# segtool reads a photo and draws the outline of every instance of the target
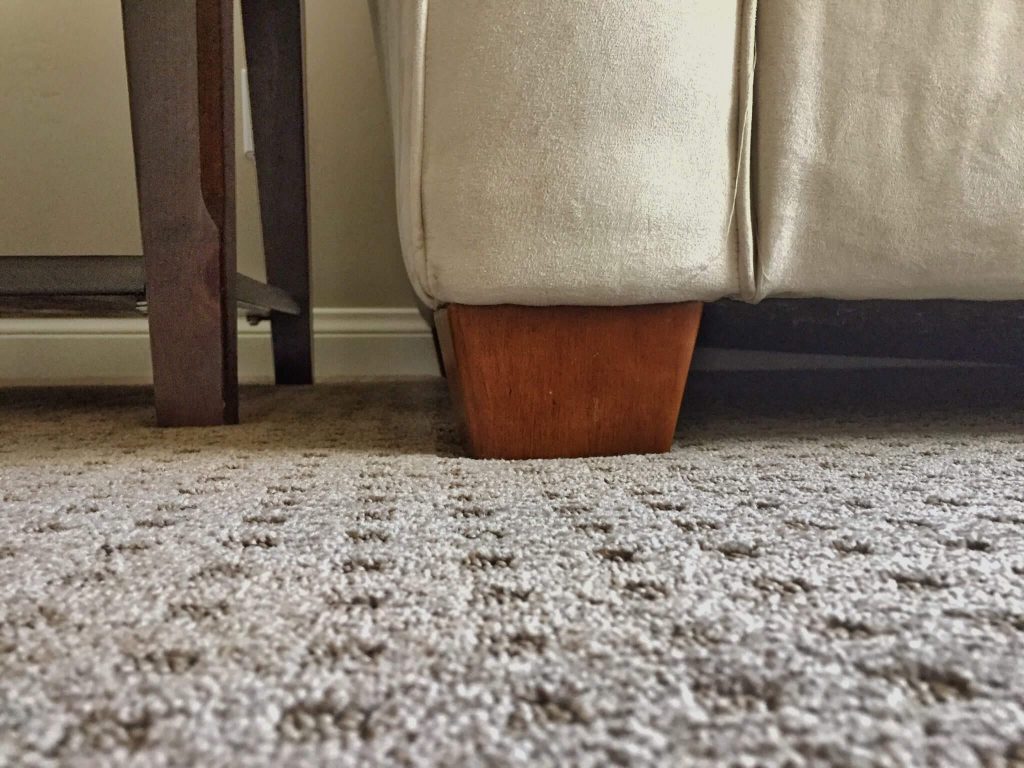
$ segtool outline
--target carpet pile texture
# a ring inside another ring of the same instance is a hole
[[[245,388],[241,427],[157,431],[148,389],[0,390],[0,765],[339,765],[986,766],[1024,767],[1024,379],[998,369],[919,371],[694,375],[674,451],[664,456],[508,463],[463,459],[443,382],[370,381],[302,389]]]

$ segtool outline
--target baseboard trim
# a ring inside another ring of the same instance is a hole
[[[144,318],[0,318],[0,385],[11,386],[92,384],[144,384],[152,381],[147,322]],[[438,372],[430,329],[415,308],[323,308],[314,310],[313,322],[316,381],[366,376],[437,376]],[[252,327],[242,318],[239,323],[239,376],[242,383],[268,383],[273,377],[269,322]]]
[[[132,318],[0,318],[0,386],[52,386],[94,384],[148,384],[152,380],[147,323],[144,317]],[[320,382],[359,377],[418,377],[439,375],[429,327],[415,308],[322,308],[314,310],[315,379]],[[692,370],[764,370],[851,369],[871,367],[901,367],[958,366],[963,364],[928,361],[708,349],[697,349]],[[270,383],[273,377],[269,322],[252,327],[242,319],[239,323],[239,373],[242,383]]]

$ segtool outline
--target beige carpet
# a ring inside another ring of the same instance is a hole
[[[992,368],[981,371],[712,375],[696,376],[672,454],[565,462],[477,462],[461,459],[444,390],[439,382],[372,382],[298,390],[246,389],[243,427],[158,432],[145,390],[0,391],[0,765],[335,765],[1024,766],[1024,381]]]

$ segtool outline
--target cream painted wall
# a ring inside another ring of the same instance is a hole
[[[0,13],[0,254],[141,253],[137,214],[119,0],[3,0]],[[314,297],[317,307],[412,306],[412,294],[403,269],[395,221],[393,171],[385,102],[365,0],[306,0],[307,70]],[[238,149],[238,239],[240,271],[258,277],[264,277],[254,166]],[[241,27],[236,23],[237,63],[243,64]]]

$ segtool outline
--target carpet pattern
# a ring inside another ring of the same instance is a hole
[[[1024,766],[1024,379],[996,369],[818,374],[723,374],[694,376],[674,450],[665,456],[512,463],[462,459],[444,387],[439,381],[367,382],[293,390],[247,388],[239,428],[155,430],[147,390],[0,390],[0,765],[315,765]]]

